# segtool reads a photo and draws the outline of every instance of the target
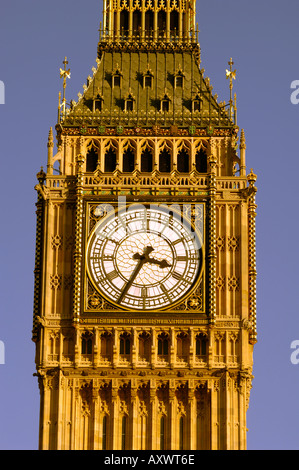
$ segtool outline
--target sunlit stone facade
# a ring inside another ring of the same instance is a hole
[[[246,171],[244,130],[240,131],[236,121],[236,101],[219,102],[201,65],[195,18],[195,1],[171,0],[111,0],[104,3],[104,15],[100,35],[97,60],[77,100],[66,106],[65,89],[59,100],[58,122],[55,128],[58,144],[55,152],[52,128],[49,133],[47,169],[38,173],[38,184],[33,339],[36,344],[36,366],[41,398],[40,413],[40,449],[161,450],[246,449],[246,415],[252,382],[253,348],[256,341],[255,256],[255,174]],[[69,76],[66,59],[60,73],[65,85]],[[232,87],[233,73],[231,60],[227,73]]]

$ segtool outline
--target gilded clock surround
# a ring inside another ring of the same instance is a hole
[[[178,299],[173,299],[165,304],[155,307],[151,307],[151,313],[161,310],[166,310],[171,311],[180,309],[181,312],[185,311],[186,306],[196,289],[198,299],[193,301],[197,313],[204,313],[204,288],[205,282],[204,263],[203,254],[205,250],[204,245],[204,206],[202,203],[190,204],[159,204],[137,204],[136,202],[125,207],[121,207],[120,212],[126,212],[134,209],[144,211],[153,210],[151,211],[162,210],[166,213],[171,210],[172,212],[181,210],[181,213],[177,213],[177,218],[180,224],[185,225],[185,230],[188,236],[190,232],[190,239],[194,238],[194,242],[198,248],[198,265],[192,281],[190,281],[187,291],[184,295],[180,295]],[[101,204],[87,203],[87,221],[85,246],[88,246],[88,240],[96,229],[101,218],[109,217],[109,213],[117,217],[118,211],[118,204]],[[90,274],[85,277],[86,293],[85,304],[88,311],[101,309],[103,305],[110,305],[114,311],[116,306],[121,312],[124,308],[130,310],[130,306],[118,305],[117,301],[111,306],[111,299],[107,298],[104,292],[99,292],[96,283],[91,281]],[[86,249],[86,266],[88,266],[89,249]],[[161,228],[165,230],[165,225],[168,221],[165,219]],[[140,307],[136,310],[132,305],[131,310],[140,311]],[[149,225],[147,232],[153,233]],[[100,213],[97,217],[95,214],[98,209]],[[202,294],[198,295],[199,290]],[[186,265],[183,270],[186,271]],[[92,294],[88,293],[92,290]],[[197,230],[195,228],[196,224]]]
[[[255,204],[256,176],[252,171],[246,175],[245,150],[245,134],[237,125],[236,98],[231,94],[236,76],[231,59],[225,75],[229,81],[229,103],[219,102],[201,66],[194,1],[141,1],[104,2],[104,20],[101,28],[96,64],[76,102],[66,103],[66,85],[70,75],[67,58],[61,71],[63,94],[59,98],[58,122],[56,126],[57,148],[54,153],[53,130],[49,132],[47,170],[38,172],[33,336],[36,346],[36,365],[41,397],[39,449],[165,450],[246,449],[246,417],[252,380],[253,347],[257,339],[256,324]],[[128,204],[180,206],[190,213],[193,224],[197,208],[202,208],[203,259],[201,275],[182,299],[159,310],[130,310],[122,308],[103,295],[90,280],[87,271],[87,246],[89,238],[105,207],[116,209],[121,198]]]

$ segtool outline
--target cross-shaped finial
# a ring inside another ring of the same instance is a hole
[[[61,79],[63,77],[64,79],[64,83],[66,79],[66,78],[70,78],[70,69],[67,70],[66,67],[66,65],[68,65],[67,57],[66,56],[63,62],[64,66],[64,69],[60,68],[60,75]]]
[[[61,105],[63,114],[65,114],[66,106],[65,90],[66,88],[66,79],[71,77],[70,69],[67,70],[66,67],[68,64],[67,58],[66,56],[63,62],[64,66],[64,69],[60,68],[60,78],[63,78],[63,96],[62,103]]]
[[[230,70],[227,70],[226,68],[226,78],[230,78],[231,83],[232,81],[232,79],[236,79],[236,70],[234,70],[233,72],[232,67],[234,64],[233,59],[232,61],[232,57],[228,63],[229,67],[230,65]]]
[[[230,95],[229,114],[231,118],[233,111],[233,101],[232,96],[233,82],[233,78],[235,81],[236,77],[236,70],[232,71],[232,66],[235,65],[231,57],[230,60],[228,63],[228,64],[230,68],[228,71],[226,68],[226,76],[227,80],[229,77],[230,81]]]

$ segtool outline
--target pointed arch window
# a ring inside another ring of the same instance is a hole
[[[124,104],[124,109],[126,112],[130,111],[134,111],[135,105],[135,99],[130,91],[128,95],[125,99]]]
[[[91,355],[92,353],[92,337],[90,333],[86,333],[82,335],[81,342],[81,354],[86,355]]]
[[[170,106],[170,100],[167,96],[166,98],[161,99],[160,111],[163,112],[169,112]]]
[[[179,151],[177,157],[177,170],[180,172],[185,173],[189,172],[189,162],[190,158],[189,157],[189,151],[188,153],[187,149],[184,148],[180,150]]]
[[[158,32],[160,37],[161,37],[165,36],[166,32],[166,11],[164,10],[160,10],[158,13]]]
[[[202,108],[202,101],[199,95],[198,94],[193,98],[192,103],[192,111],[195,112],[200,112]]]
[[[170,14],[170,32],[172,37],[174,37],[178,35],[179,33],[179,13],[177,10],[173,10]]]
[[[131,98],[127,98],[125,101],[125,111],[133,111],[134,104],[134,100]]]
[[[130,355],[131,349],[131,343],[129,335],[128,335],[125,334],[120,337],[119,348],[120,355],[124,355],[126,356]]]
[[[150,357],[150,345],[151,347],[150,340],[150,335],[146,332],[144,332],[140,334],[138,340],[139,340],[138,344],[139,348],[139,359],[144,361],[148,361],[149,363]]]
[[[169,337],[166,335],[165,334],[161,334],[158,338],[158,356],[166,358],[168,357],[169,343]]]
[[[120,13],[120,33],[122,37],[127,37],[129,33],[129,12],[125,9],[123,9]]]
[[[105,156],[104,168],[105,172],[111,172],[115,171],[116,167],[116,153],[115,149],[111,148],[106,151]]]
[[[126,149],[123,154],[123,172],[134,172],[135,158],[134,150],[130,147]]]
[[[110,333],[106,332],[101,335],[101,348],[100,355],[101,353],[101,358],[107,361],[111,361],[112,357],[112,337]]]
[[[190,344],[188,335],[184,333],[180,333],[177,337],[177,358],[181,361],[187,362],[189,354]]]
[[[98,161],[98,152],[96,148],[92,145],[88,150],[87,152],[86,159],[86,172],[93,172],[96,170]]]
[[[138,37],[140,36],[141,26],[141,11],[137,9],[133,11],[133,36]]]
[[[93,102],[93,112],[98,111],[102,111],[103,105],[103,97],[98,94],[94,99]]]
[[[153,82],[153,74],[149,68],[148,69],[143,75],[143,88],[152,88]]]
[[[165,173],[170,173],[171,169],[171,156],[169,150],[165,149],[161,151],[159,155],[159,171]]]
[[[196,344],[195,353],[198,358],[202,358],[202,359],[206,358],[207,346],[207,338],[203,335],[201,334],[196,337]]]
[[[148,148],[147,148],[143,150],[141,154],[141,172],[152,172],[153,168],[153,156],[152,151]]]
[[[145,33],[147,38],[152,37],[154,28],[154,13],[152,10],[148,9],[145,13]]]
[[[184,74],[180,69],[176,74],[174,78],[175,78],[175,82],[174,82],[176,90],[178,88],[183,88],[184,84]]]
[[[196,170],[200,173],[207,173],[207,154],[205,150],[201,148],[196,154]]]
[[[112,87],[114,88],[121,87],[122,83],[122,73],[117,65],[115,72],[112,73]]]

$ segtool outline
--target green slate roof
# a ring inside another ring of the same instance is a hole
[[[99,52],[98,67],[94,72],[93,77],[89,77],[84,90],[77,103],[72,103],[71,108],[61,122],[62,126],[94,125],[136,127],[147,127],[157,125],[164,127],[175,125],[182,127],[193,125],[200,127],[211,125],[217,127],[233,127],[235,123],[229,118],[226,103],[217,103],[217,96],[212,94],[212,87],[200,68],[200,56],[199,45],[191,47],[163,47],[133,48],[122,48],[112,44],[104,47]],[[144,74],[152,77],[151,87],[144,85]],[[133,100],[133,110],[127,110],[126,102],[128,98]],[[193,100],[200,100],[200,110],[194,111]],[[161,110],[161,102],[164,98],[168,103],[168,110]],[[120,75],[120,86],[113,81],[115,75]],[[176,75],[181,75],[180,83],[176,86]],[[94,100],[98,100],[99,106],[94,106]]]

